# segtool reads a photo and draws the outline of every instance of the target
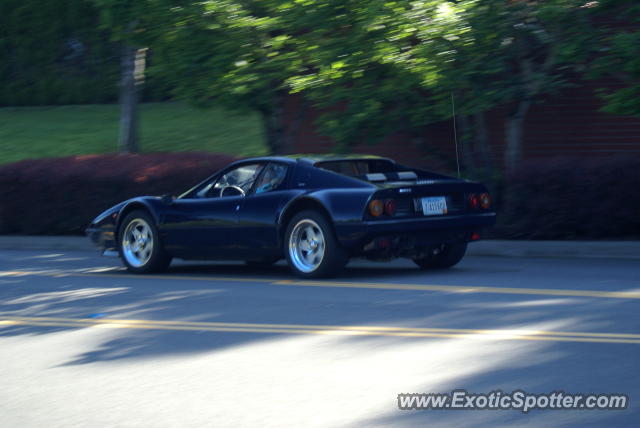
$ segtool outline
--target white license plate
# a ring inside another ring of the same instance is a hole
[[[422,205],[423,214],[426,216],[433,215],[442,215],[447,213],[447,206],[445,197],[425,197],[421,199]]]

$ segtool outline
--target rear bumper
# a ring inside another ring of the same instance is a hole
[[[493,211],[484,213],[434,217],[423,217],[403,219],[388,219],[377,221],[366,221],[355,223],[336,224],[336,231],[340,242],[344,247],[357,251],[363,248],[372,241],[378,238],[399,238],[414,245],[425,245],[452,242],[463,242],[470,241],[472,233],[494,225],[496,221],[496,215]]]

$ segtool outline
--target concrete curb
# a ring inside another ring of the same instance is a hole
[[[56,251],[78,251],[97,250],[89,240],[88,238],[79,236],[24,236],[6,235],[0,237],[0,250],[33,250]]]
[[[562,241],[486,240],[470,244],[467,254],[473,256],[520,257],[544,257],[589,258],[640,259],[640,241]]]
[[[635,259],[640,260],[640,241],[519,241],[497,240],[485,240],[470,244],[467,254],[471,256],[516,257],[546,257]],[[10,236],[0,236],[0,250],[33,250],[56,251],[98,251],[87,238],[75,236]]]

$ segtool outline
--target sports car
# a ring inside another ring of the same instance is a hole
[[[96,217],[86,231],[91,240],[107,255],[118,255],[127,269],[138,274],[166,270],[173,258],[185,259],[240,260],[252,265],[268,265],[285,258],[291,270],[300,277],[313,278],[335,276],[353,256],[383,261],[399,257],[411,258],[421,269],[450,268],[463,258],[469,242],[479,239],[481,230],[496,223],[488,189],[482,184],[401,165],[387,158],[364,156],[301,155],[278,157],[263,157],[240,160],[215,173],[179,196],[141,196],[119,203]]]

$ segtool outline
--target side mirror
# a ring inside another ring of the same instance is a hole
[[[163,203],[169,205],[173,203],[174,199],[175,198],[171,195],[169,194],[165,194],[160,197],[160,198]]]

